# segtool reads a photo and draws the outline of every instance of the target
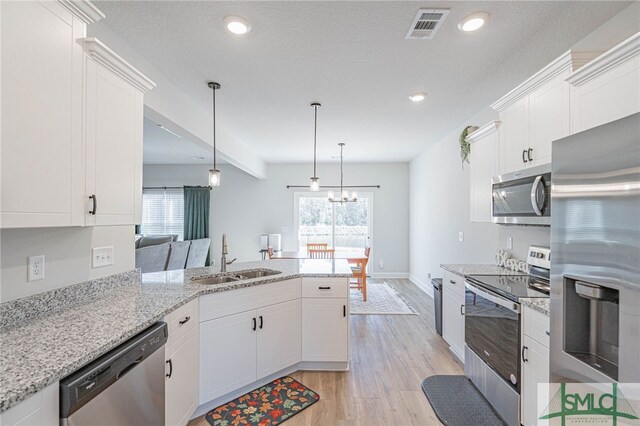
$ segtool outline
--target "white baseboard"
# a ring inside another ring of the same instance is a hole
[[[405,272],[375,272],[370,275],[371,278],[378,279],[409,279],[409,274]]]
[[[433,288],[431,284],[432,283],[427,283],[421,280],[416,276],[414,274],[410,274],[409,276],[409,280],[429,296],[433,298]]]

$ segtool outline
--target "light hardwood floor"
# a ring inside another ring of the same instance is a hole
[[[306,425],[328,426],[333,425],[395,425],[440,425],[420,387],[421,380],[433,374],[463,374],[462,364],[451,354],[446,343],[435,331],[433,315],[433,300],[408,280],[384,280],[392,285],[420,315],[351,315],[351,369],[347,372],[296,372],[291,376],[320,394],[320,401],[285,422],[287,426]],[[207,422],[202,416],[190,422],[189,426],[208,426]],[[383,281],[371,279],[370,284]]]

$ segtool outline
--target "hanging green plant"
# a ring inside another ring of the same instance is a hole
[[[470,155],[470,144],[467,140],[468,135],[479,128],[476,126],[466,126],[461,133],[459,138],[461,158],[463,167],[465,162],[470,163],[469,157]]]

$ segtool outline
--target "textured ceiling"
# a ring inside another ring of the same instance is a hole
[[[363,2],[283,2],[169,2],[100,2],[96,5],[107,15],[105,23],[188,95],[210,110],[210,92],[205,82],[213,79],[223,84],[218,96],[218,120],[268,162],[310,161],[312,154],[313,117],[309,102],[322,102],[318,120],[319,159],[328,161],[338,153],[337,142],[346,141],[345,161],[407,161],[561,54],[630,3],[624,2]],[[452,10],[434,40],[406,40],[404,36],[419,7],[444,7]],[[488,25],[475,33],[462,33],[457,30],[458,20],[475,11],[486,11],[492,15]],[[241,15],[250,21],[253,31],[245,37],[233,36],[224,30],[222,20],[226,15]],[[416,92],[427,92],[427,99],[419,104],[410,103],[408,95]]]

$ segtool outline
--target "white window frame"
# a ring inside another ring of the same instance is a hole
[[[294,239],[296,250],[299,250],[300,246],[300,242],[298,238],[299,234],[299,202],[301,197],[317,197],[321,198],[323,197],[328,198],[328,191],[312,192],[308,191],[306,192],[294,192],[294,208],[293,221]],[[368,241],[372,251],[374,251],[373,220],[374,192],[358,192],[357,190],[359,198],[368,198],[369,200],[368,225],[367,223],[368,231]],[[335,206],[332,210],[332,244],[335,244]],[[333,192],[338,194],[338,190]]]

